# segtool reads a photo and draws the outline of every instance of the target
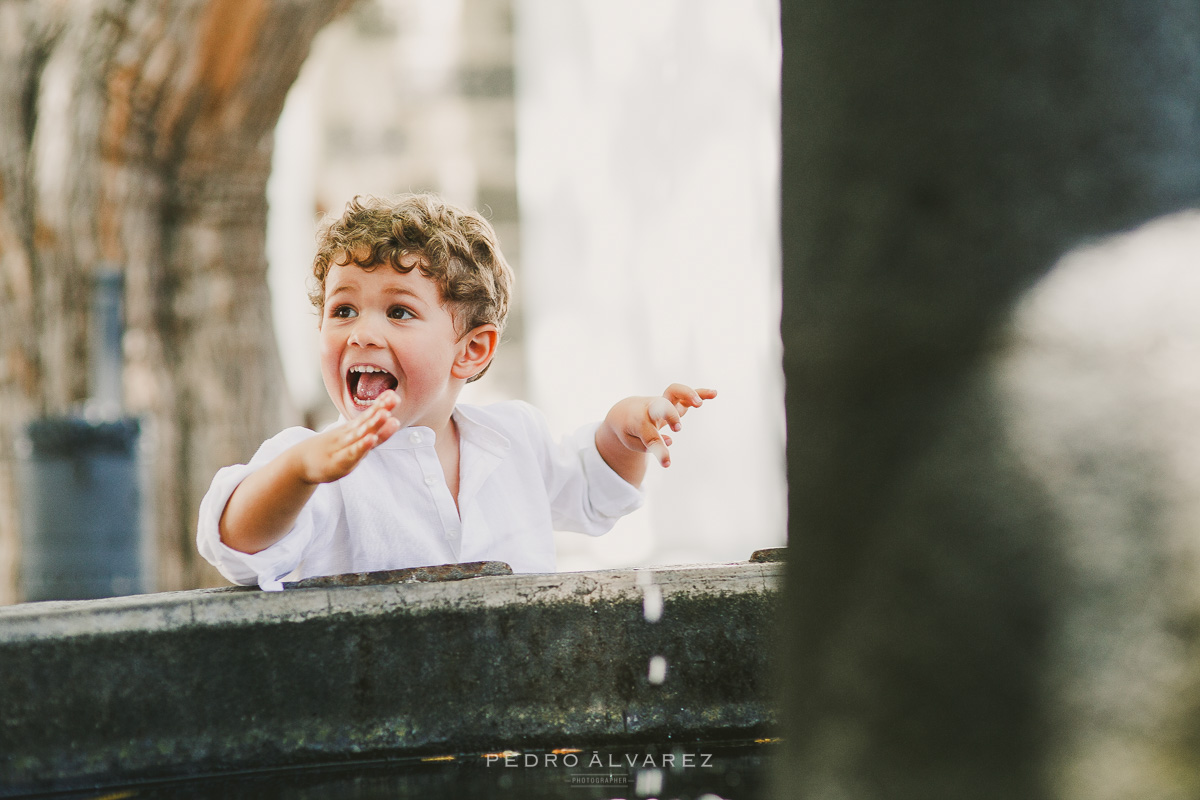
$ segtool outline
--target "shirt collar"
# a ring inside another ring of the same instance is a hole
[[[511,445],[510,440],[498,431],[477,419],[473,407],[458,405],[452,415],[457,424],[460,438],[481,449],[499,457],[504,457]]]

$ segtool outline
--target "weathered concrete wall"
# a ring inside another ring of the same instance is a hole
[[[1103,326],[1062,339],[1037,335],[1029,313],[1011,317],[1023,293],[1071,246],[1200,202],[1200,5],[1157,0],[872,3],[864,0],[785,0],[782,7],[784,335],[787,388],[790,558],[786,594],[786,759],[781,759],[779,797],[828,798],[1176,798],[1200,793],[1200,601],[1195,590],[1199,519],[1182,525],[1176,501],[1198,496],[1200,473],[1149,438],[1139,416],[1162,410],[1129,384],[1132,372],[1108,369],[1103,350],[1087,343]]]
[[[159,777],[335,761],[358,756],[491,751],[512,748],[735,735],[763,730],[773,718],[766,670],[780,564],[749,563],[689,568],[485,577],[461,581],[263,593],[256,590],[205,590],[93,601],[28,604],[0,610],[0,794]],[[648,592],[662,594],[662,618],[647,622],[643,602]],[[668,661],[665,682],[649,681],[649,661],[658,654]]]

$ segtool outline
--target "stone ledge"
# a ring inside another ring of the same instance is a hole
[[[574,740],[586,744],[712,737],[762,731],[772,724],[768,692],[769,636],[783,564],[738,564],[554,574],[481,576],[452,582],[300,589],[278,592],[203,590],[88,601],[32,603],[0,609],[0,794],[112,785],[132,781],[422,753],[498,750]],[[662,597],[662,617],[651,624],[642,614],[650,583]],[[667,659],[667,679],[659,686],[648,680],[648,663],[657,654]]]

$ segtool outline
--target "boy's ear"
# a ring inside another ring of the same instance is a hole
[[[454,378],[469,379],[483,371],[489,364],[496,352],[501,337],[495,325],[488,323],[474,328],[461,339],[459,352],[452,368],[452,374]]]

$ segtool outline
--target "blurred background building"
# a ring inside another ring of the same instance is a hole
[[[269,196],[268,246],[275,320],[292,400],[308,425],[323,425],[335,416],[316,370],[316,318],[305,296],[318,217],[338,213],[352,196],[428,189],[481,211],[493,222],[518,276],[518,297],[498,360],[485,379],[466,388],[465,403],[524,398],[541,408],[561,434],[603,416],[614,401],[631,394],[657,394],[674,380],[719,389],[720,398],[685,419],[669,470],[652,470],[647,479],[648,504],[601,539],[558,533],[559,569],[743,560],[755,549],[785,542],[784,432],[779,314],[778,190],[779,14],[775,0],[618,2],[534,0],[366,0],[321,32],[279,119]]]

